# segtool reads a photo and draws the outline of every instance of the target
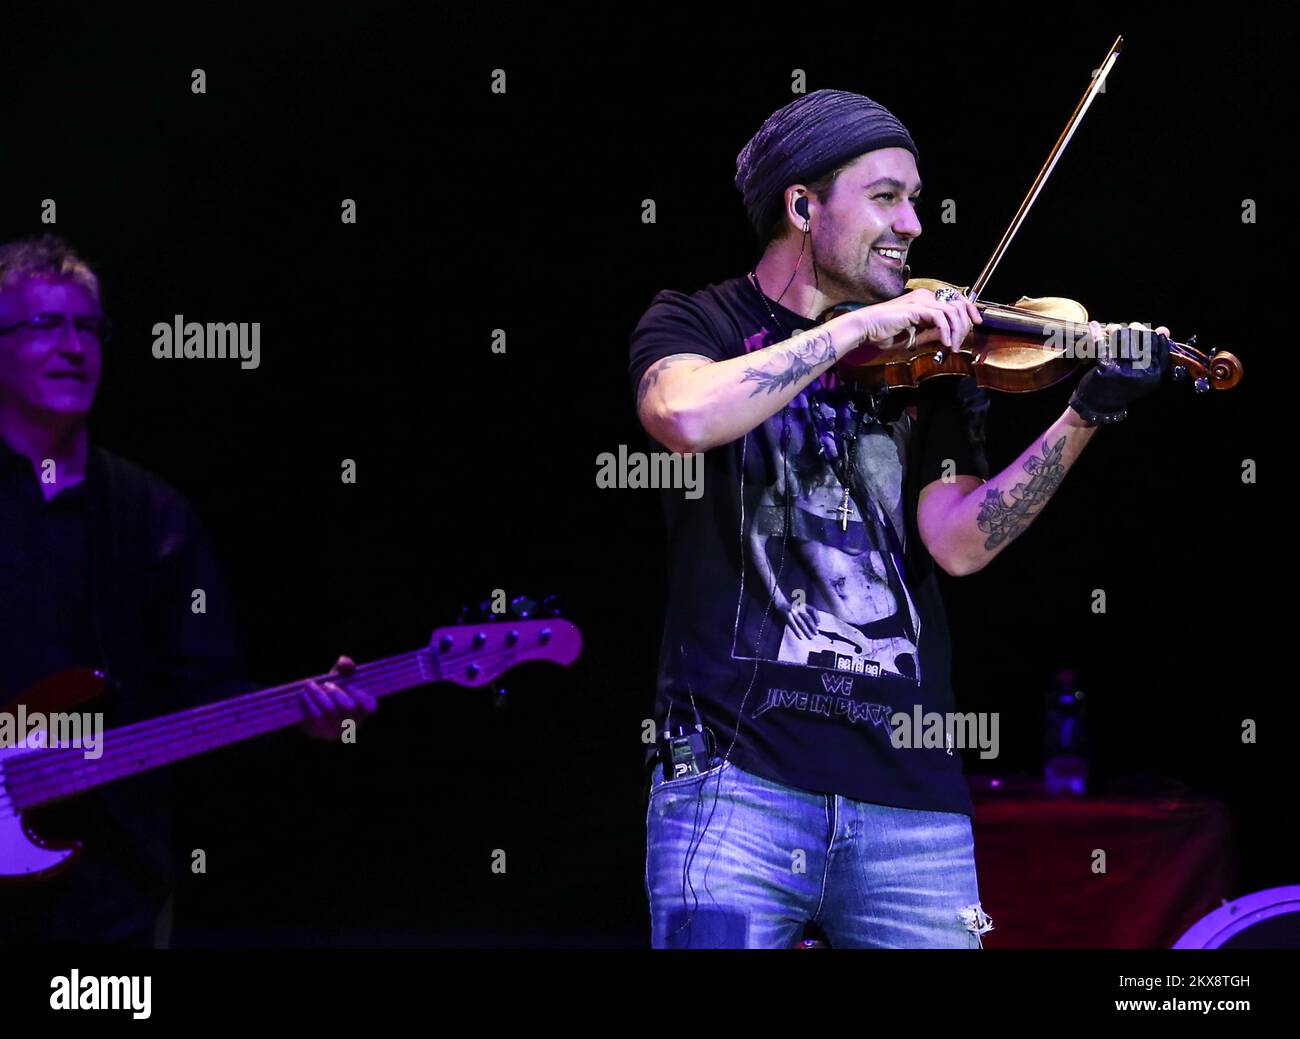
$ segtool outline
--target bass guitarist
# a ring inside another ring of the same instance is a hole
[[[106,328],[97,273],[61,239],[49,235],[0,245],[0,581],[0,712],[41,679],[71,667],[97,667],[112,679],[102,707],[106,729],[246,691],[231,601],[204,529],[184,497],[157,476],[88,441],[87,418],[99,386]],[[167,775],[154,772],[104,789],[47,812],[42,835],[56,839],[65,828],[85,841],[86,851],[75,868],[46,883],[6,887],[0,918],[0,945],[83,944],[148,947],[164,943],[176,858],[171,846],[175,804]],[[306,686],[304,731],[316,738],[337,739],[343,718],[363,718],[376,707],[373,697],[326,682]],[[353,662],[340,656],[333,673],[347,674]],[[194,592],[204,592],[205,611],[194,612]]]

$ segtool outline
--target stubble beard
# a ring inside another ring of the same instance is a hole
[[[870,305],[894,299],[906,292],[904,270],[893,271],[873,268],[872,252],[869,248],[861,261],[855,260],[852,266],[845,264],[841,257],[837,255],[824,262],[819,259],[818,264],[824,291],[829,288],[833,291],[826,294],[833,295],[843,302],[855,302]]]

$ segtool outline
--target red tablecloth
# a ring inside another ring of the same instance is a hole
[[[1229,896],[1232,864],[1230,818],[1223,802],[1195,796],[1050,798],[1036,790],[980,789],[984,784],[974,777],[976,857],[982,904],[996,928],[984,936],[985,948],[1169,948],[1185,930]],[[1105,873],[1093,869],[1103,851]]]

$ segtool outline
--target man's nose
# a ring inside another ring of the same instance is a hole
[[[922,228],[915,207],[910,201],[905,201],[893,224],[893,229],[896,234],[912,238],[918,237],[922,232]]]
[[[80,355],[85,355],[87,347],[82,342],[83,336],[88,336],[92,333],[80,331],[72,319],[66,318],[60,330],[60,335],[58,339],[58,348],[63,352]]]

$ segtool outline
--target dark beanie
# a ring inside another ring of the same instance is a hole
[[[887,147],[905,147],[920,161],[913,139],[898,119],[880,104],[860,94],[824,88],[796,99],[772,114],[738,155],[735,184],[742,194],[749,219],[760,241],[780,211],[785,189],[795,183],[811,183],[866,152]]]

